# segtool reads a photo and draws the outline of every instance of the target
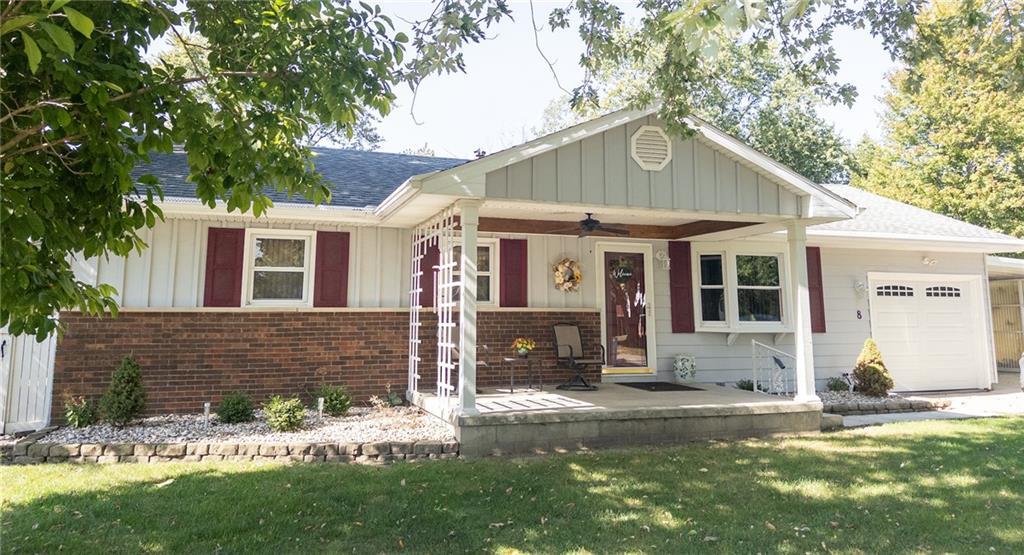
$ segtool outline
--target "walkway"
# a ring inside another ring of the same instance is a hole
[[[945,398],[952,402],[949,408],[937,411],[844,416],[844,427],[856,427],[895,422],[929,420],[942,420],[1017,415],[1024,415],[1024,394],[1021,390],[1018,373],[1000,372],[1000,382],[990,391],[942,392],[915,395],[916,397]]]

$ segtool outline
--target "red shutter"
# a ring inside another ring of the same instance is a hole
[[[209,228],[208,236],[204,294],[204,307],[241,307],[241,291],[245,229]]]
[[[500,260],[499,276],[500,296],[500,306],[507,307],[524,307],[528,306],[527,286],[528,274],[527,241],[522,239],[501,239],[499,248]]]
[[[433,245],[428,245],[425,253],[421,261],[421,272],[422,270],[421,284],[420,303],[422,307],[434,307],[434,293],[435,271],[434,267],[439,264],[440,255],[438,245]]]
[[[317,231],[316,243],[313,306],[318,307],[347,307],[348,274],[349,270],[349,232],[335,232]]]
[[[670,268],[670,290],[672,333],[695,333],[692,274],[691,249],[690,243],[685,241],[670,241],[668,244],[669,248]]]
[[[806,247],[807,259],[808,283],[810,297],[811,319],[812,333],[826,333],[826,327],[825,314],[820,247]]]

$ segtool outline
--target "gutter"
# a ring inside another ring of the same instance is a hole
[[[350,207],[283,202],[274,204],[261,218],[273,220],[297,220],[321,222],[333,222],[369,225],[379,224],[380,220],[374,213],[374,207]],[[159,205],[165,215],[170,215],[258,219],[250,213],[229,212],[224,201],[217,201],[216,207],[212,208],[195,198],[175,197],[166,197]]]

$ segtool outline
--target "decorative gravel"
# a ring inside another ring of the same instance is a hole
[[[866,395],[858,392],[848,392],[825,391],[819,393],[819,397],[824,404],[856,403],[875,404],[884,404],[888,401],[902,400],[906,398],[892,392],[888,396],[878,397]]]
[[[453,435],[441,420],[409,406],[382,410],[354,407],[346,417],[324,417],[321,421],[313,411],[307,411],[304,429],[293,432],[273,432],[262,418],[261,411],[257,411],[257,420],[248,423],[222,424],[211,414],[209,425],[205,425],[203,415],[168,415],[146,418],[124,428],[117,428],[107,424],[99,424],[82,428],[62,427],[48,434],[40,441],[54,443],[183,443],[188,442],[255,443],[325,442],[349,443],[425,441],[433,440],[444,441],[453,439]]]

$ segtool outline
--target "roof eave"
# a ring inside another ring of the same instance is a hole
[[[218,201],[213,209],[194,198],[174,197],[166,197],[159,205],[164,214],[168,216],[207,218],[219,217],[224,218],[280,220],[340,223],[358,225],[375,225],[381,221],[373,212],[373,207],[349,207],[295,203],[276,203],[258,218],[250,213],[244,213],[236,211],[228,211],[226,203]]]

